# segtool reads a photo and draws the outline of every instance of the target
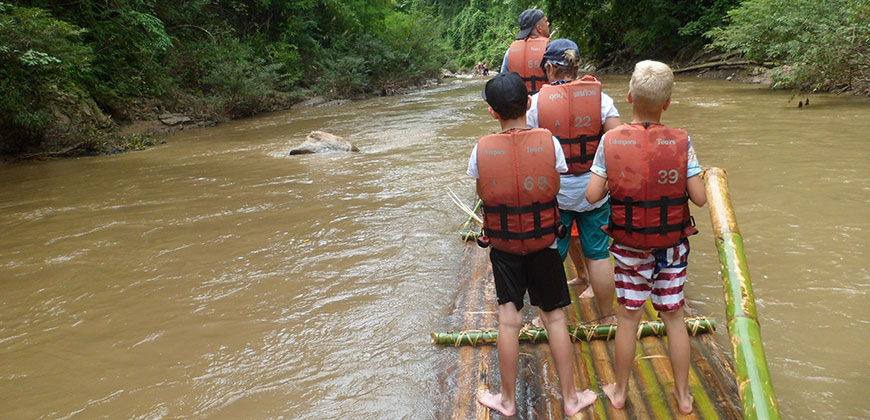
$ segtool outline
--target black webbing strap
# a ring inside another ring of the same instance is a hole
[[[521,233],[511,232],[503,230],[498,230],[498,231],[485,228],[483,229],[487,237],[494,238],[516,240],[525,240],[542,237],[549,234],[557,234],[557,226],[552,226],[550,227],[541,229],[539,234],[534,231],[530,231]]]
[[[545,203],[534,202],[532,205],[524,206],[508,206],[503,204],[494,206],[484,205],[484,212],[488,214],[499,214],[500,222],[500,230],[484,229],[487,235],[493,238],[523,240],[535,238],[540,238],[547,234],[556,233],[556,227],[543,228],[542,223],[541,212],[545,210],[556,208],[557,204],[555,200]],[[508,220],[507,218],[509,214],[525,214],[530,213],[533,215],[534,227],[533,231],[518,233],[508,231]]]
[[[535,93],[539,90],[537,87],[537,81],[541,81],[546,82],[548,78],[544,77],[540,77],[535,75],[528,77],[521,77],[522,80],[526,82],[531,82],[531,88],[528,94],[531,95]],[[546,84],[545,82],[541,85]]]
[[[576,157],[566,158],[566,163],[584,163],[592,159],[594,156],[587,153],[586,143],[595,142],[600,141],[601,135],[591,136],[582,135],[576,138],[563,139],[559,138],[559,141],[561,145],[581,144],[580,153],[580,157]]]
[[[624,199],[619,199],[611,196],[611,206],[625,206],[625,213],[626,225],[614,224],[612,218],[609,224],[610,230],[625,230],[626,234],[630,235],[634,232],[642,234],[653,234],[657,233],[663,235],[675,231],[679,231],[693,224],[691,220],[675,224],[667,224],[668,207],[675,206],[682,206],[687,202],[688,198],[686,195],[680,198],[671,198],[664,196],[657,200],[646,200],[634,201],[631,196]],[[634,207],[641,208],[660,208],[660,218],[658,226],[654,226],[641,228],[637,228],[632,225],[633,211]]]
[[[483,206],[484,212],[489,213],[516,214],[528,213],[545,210],[556,207],[557,205],[555,200],[545,203],[533,203],[532,205],[524,206],[516,206],[498,205],[492,206],[484,204]]]

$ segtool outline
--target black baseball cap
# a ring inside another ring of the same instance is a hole
[[[524,10],[520,15],[518,21],[520,29],[516,39],[524,39],[528,38],[536,23],[542,19],[545,15],[543,11],[535,8]]]
[[[505,73],[499,73],[487,82],[481,96],[493,109],[497,113],[501,114],[508,110],[511,104],[520,102],[524,104],[528,101],[528,91],[526,85],[518,73],[514,72],[509,72]]]

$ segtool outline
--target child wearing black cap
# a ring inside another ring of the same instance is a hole
[[[526,129],[525,113],[530,105],[525,84],[516,72],[496,74],[485,86],[482,96],[490,106],[488,111],[500,123],[502,131],[482,137],[472,151],[467,173],[477,179],[477,191],[484,204],[484,239],[492,245],[490,256],[498,301],[499,337],[497,343],[501,381],[500,394],[486,392],[477,400],[483,405],[508,416],[516,413],[515,393],[519,350],[518,334],[522,324],[523,299],[528,290],[531,305],[540,307],[560,382],[566,416],[572,416],[595,401],[598,396],[589,389],[579,393],[574,387],[572,346],[567,330],[565,314],[561,308],[570,304],[570,297],[560,256],[556,248],[556,237],[564,235],[555,198],[559,188],[559,173],[569,170],[557,139],[546,129]]]

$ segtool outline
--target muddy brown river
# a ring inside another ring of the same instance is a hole
[[[439,87],[395,97],[369,99],[348,104],[280,112],[171,136],[166,144],[144,151],[112,156],[0,165],[0,419],[432,419],[439,400],[437,374],[454,349],[431,346],[428,332],[451,330],[445,316],[451,312],[463,245],[456,232],[464,217],[445,194],[448,185],[470,203],[474,182],[464,174],[468,156],[477,137],[498,128],[479,96],[484,81],[449,79]],[[702,165],[725,167],[750,269],[773,383],[784,419],[870,419],[870,311],[868,307],[870,224],[870,102],[867,98],[816,94],[800,110],[788,92],[773,92],[759,86],[680,77],[663,122],[689,130]],[[706,208],[692,208],[701,233],[693,238],[686,294],[690,304],[719,321],[717,340],[728,348],[719,268]],[[353,140],[363,152],[286,156],[312,130],[325,130]],[[630,120],[626,76],[606,76],[602,81],[626,120]]]

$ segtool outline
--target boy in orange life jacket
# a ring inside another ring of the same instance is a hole
[[[660,125],[661,113],[669,107],[673,83],[673,71],[663,63],[648,60],[637,63],[630,81],[628,99],[633,107],[633,122],[607,132],[599,144],[591,170],[594,174],[586,191],[586,197],[590,202],[600,199],[609,189],[612,209],[610,223],[605,229],[615,240],[610,250],[614,257],[617,301],[619,305],[615,355],[615,383],[602,387],[613,406],[619,408],[624,406],[635,353],[635,334],[642,313],[641,308],[648,297],[666,325],[669,352],[675,383],[674,393],[680,412],[687,414],[693,411],[693,398],[688,388],[690,345],[683,318],[683,292],[689,248],[688,236],[697,232],[692,225],[686,196],[699,207],[706,203],[705,188],[700,176],[701,171],[690,139],[685,131]]]
[[[508,416],[516,414],[515,392],[519,351],[518,335],[522,324],[523,299],[527,290],[532,305],[540,307],[561,388],[565,414],[572,416],[595,401],[597,395],[589,389],[578,393],[574,386],[572,345],[567,330],[565,314],[561,308],[571,303],[561,259],[556,248],[557,231],[560,226],[555,196],[559,188],[559,173],[568,169],[558,142],[546,129],[526,129],[525,114],[530,104],[525,85],[517,72],[496,74],[485,86],[483,96],[490,106],[489,113],[500,122],[502,132],[483,136],[472,151],[467,173],[477,179],[477,190],[484,203],[484,229],[492,244],[490,257],[498,301],[499,337],[497,343],[501,388],[498,394],[486,393],[479,398],[480,404]]]

